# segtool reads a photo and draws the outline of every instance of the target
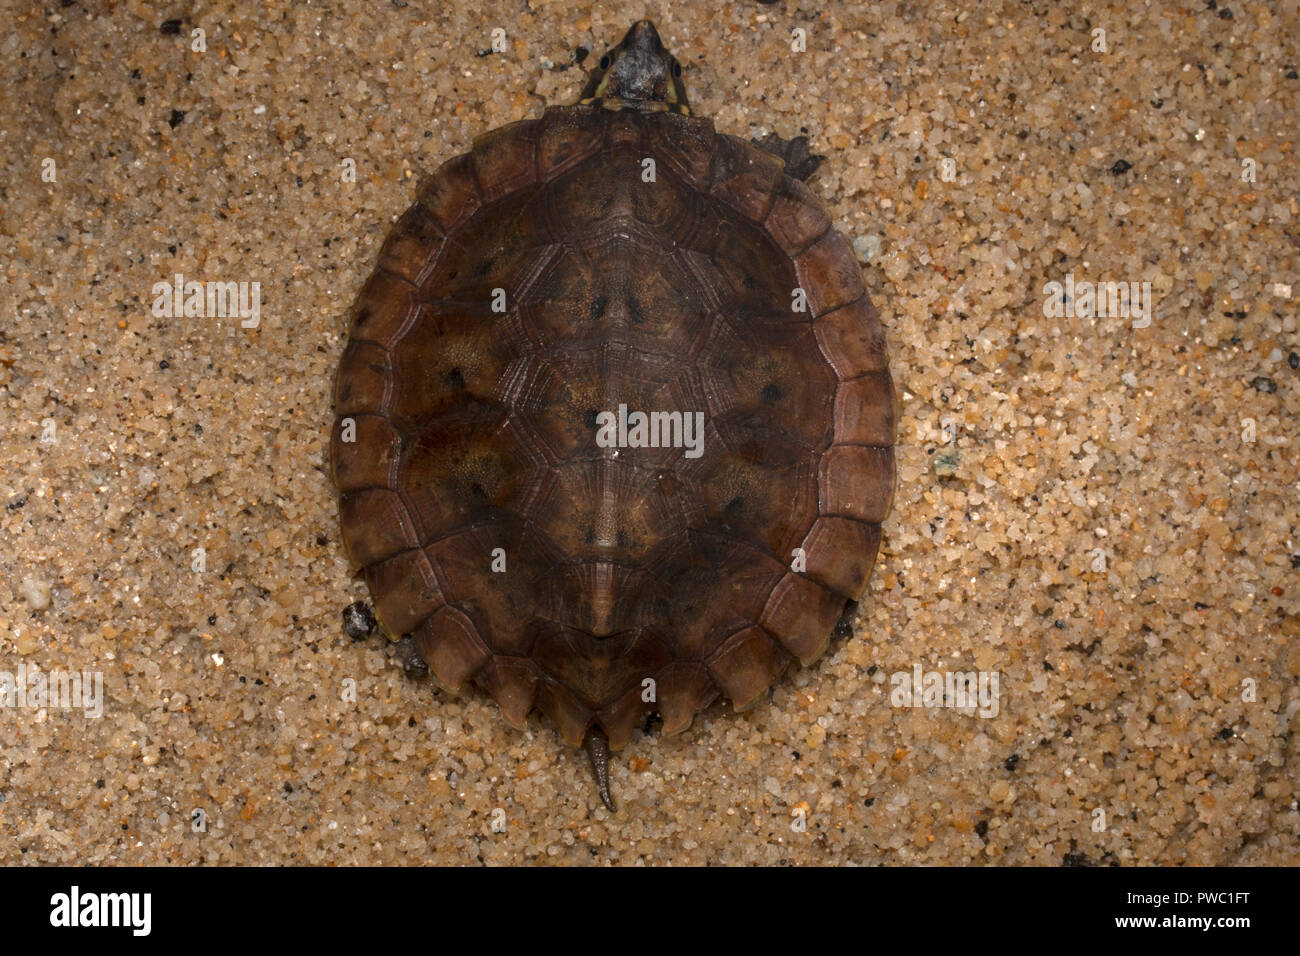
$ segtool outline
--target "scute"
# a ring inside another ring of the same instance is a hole
[[[370,584],[380,618],[391,634],[410,633],[437,680],[454,690],[472,681],[496,696],[504,718],[517,728],[540,709],[573,746],[597,725],[617,750],[653,710],[663,716],[665,733],[680,733],[720,694],[742,709],[755,703],[792,659],[808,664],[823,652],[837,619],[866,586],[892,497],[895,412],[883,336],[851,252],[811,193],[766,152],[715,130],[709,121],[673,112],[622,112],[579,104],[492,131],[429,177],[381,250],[378,269],[358,296],[336,388],[338,426],[330,446],[345,543]],[[702,446],[605,447],[596,439],[598,415],[628,411],[702,413]]]
[[[819,350],[810,325],[775,327],[739,315],[724,317],[713,323],[710,338],[699,358],[699,370],[711,416],[721,417],[738,413],[751,415],[765,429],[776,428],[785,436],[818,449],[825,448],[836,380],[835,372],[822,362],[809,363],[806,358]]]

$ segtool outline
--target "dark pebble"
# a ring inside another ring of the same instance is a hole
[[[354,640],[361,640],[369,636],[376,628],[377,622],[373,612],[369,605],[362,601],[357,601],[343,609],[343,621],[345,632]]]
[[[163,22],[159,27],[160,31],[163,35],[175,35],[179,34],[181,26],[181,19],[170,19]]]
[[[1118,176],[1128,172],[1132,169],[1132,165],[1127,161],[1122,159],[1115,162],[1111,168],[1110,171],[1113,175]]]
[[[1258,376],[1252,380],[1251,384],[1258,392],[1273,393],[1277,392],[1277,386],[1275,381],[1271,378],[1263,376]]]

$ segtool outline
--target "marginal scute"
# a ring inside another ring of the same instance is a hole
[[[408,208],[382,247],[379,257],[379,268],[419,286],[432,269],[444,241],[443,235],[436,221],[426,208],[417,203]]]
[[[354,340],[349,342],[340,361],[335,393],[335,411],[340,418],[379,412],[384,409],[390,392],[392,367],[389,353],[379,345],[362,340]]]
[[[594,717],[592,711],[581,703],[573,693],[553,680],[545,680],[538,683],[536,705],[555,725],[561,736],[567,744],[573,747],[581,746]]]
[[[816,660],[828,645],[831,632],[843,611],[845,603],[844,599],[803,576],[790,572],[775,587],[759,619],[758,623],[805,666]]]
[[[384,560],[416,544],[414,529],[410,522],[408,510],[397,492],[382,487],[352,492],[343,492],[340,501],[340,514],[344,539],[351,557],[355,564],[362,567]]]
[[[662,669],[656,677],[656,706],[663,721],[663,735],[670,736],[682,733],[690,727],[696,714],[715,700],[719,694],[719,689],[711,677],[707,666],[698,661],[678,661]]]
[[[834,231],[827,231],[821,238],[795,259],[800,286],[806,293],[814,316],[820,316],[863,297],[863,288],[858,263],[851,249],[842,237]]]
[[[723,135],[718,137],[711,177],[710,191],[714,196],[752,221],[761,223],[767,216],[783,177],[782,164],[769,153],[732,136]]]
[[[818,317],[813,328],[823,355],[841,381],[853,379],[866,372],[873,372],[886,368],[887,359],[883,331],[874,307],[865,297]]]
[[[524,729],[527,717],[535,703],[538,679],[537,667],[527,658],[509,657],[497,654],[477,674],[475,680],[493,695],[506,722],[517,729]]]
[[[614,750],[622,749],[631,739],[635,731],[643,722],[652,705],[642,700],[642,689],[638,686],[634,686],[611,704],[598,712],[597,720],[608,739],[610,748]]]
[[[537,181],[537,163],[535,151],[539,123],[535,120],[522,120],[497,128],[475,139],[473,145],[474,169],[479,193],[486,204],[533,184]]]
[[[835,445],[828,450],[821,460],[822,513],[878,523],[882,522],[888,514],[892,501],[895,477],[893,448],[851,445]]]
[[[814,523],[801,546],[805,563],[804,574],[848,600],[859,601],[873,567],[879,546],[881,533],[879,524],[849,518],[822,516]]]
[[[412,548],[382,562],[371,564],[366,568],[365,577],[372,594],[376,595],[376,611],[383,626],[392,635],[403,635],[412,631],[446,602],[431,564],[421,548]]]
[[[416,647],[438,681],[450,691],[456,692],[485,665],[491,655],[480,639],[473,624],[463,612],[449,605],[445,605],[424,621],[414,633]]]
[[[353,308],[349,337],[352,342],[371,342],[387,350],[415,320],[419,309],[415,288],[409,282],[382,271],[376,271],[364,285]],[[340,374],[340,389],[347,384]]]
[[[830,220],[821,204],[802,182],[785,176],[778,187],[765,223],[767,229],[787,255],[796,256],[801,253],[830,228]]]
[[[464,153],[445,163],[421,184],[417,194],[417,202],[427,209],[445,234],[450,234],[459,229],[479,207],[481,203],[476,184],[471,153]]]
[[[377,415],[368,414],[355,417],[355,449],[345,449],[340,426],[335,428],[332,440],[338,447],[331,449],[335,484],[341,492],[346,492],[375,487],[394,488],[396,468],[400,455],[400,437],[390,421]]]
[[[836,391],[834,419],[835,424],[834,439],[837,444],[862,444],[892,447],[895,435],[895,407],[892,380],[887,368],[840,383]]]
[[[707,662],[710,675],[732,701],[737,711],[742,711],[754,705],[769,688],[777,676],[789,664],[790,656],[762,627],[752,626],[733,636]]]

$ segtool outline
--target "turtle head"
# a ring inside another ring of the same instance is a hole
[[[681,65],[664,46],[652,22],[647,19],[634,24],[619,43],[604,54],[590,76],[579,102],[646,110],[667,110],[690,115],[690,109],[681,75]]]

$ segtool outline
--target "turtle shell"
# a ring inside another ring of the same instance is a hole
[[[389,237],[357,302],[338,376],[332,454],[345,546],[368,582],[380,620],[392,636],[410,634],[438,681],[454,690],[472,681],[493,694],[506,721],[518,727],[538,708],[575,747],[596,727],[619,749],[653,710],[668,734],[683,731],[721,693],[741,709],[755,703],[792,659],[808,665],[822,653],[840,616],[863,593],[894,489],[894,399],[881,324],[864,290],[855,257],[814,196],[771,154],[681,112],[612,110],[595,103],[548,108],[542,117],[495,129],[429,177]]]

